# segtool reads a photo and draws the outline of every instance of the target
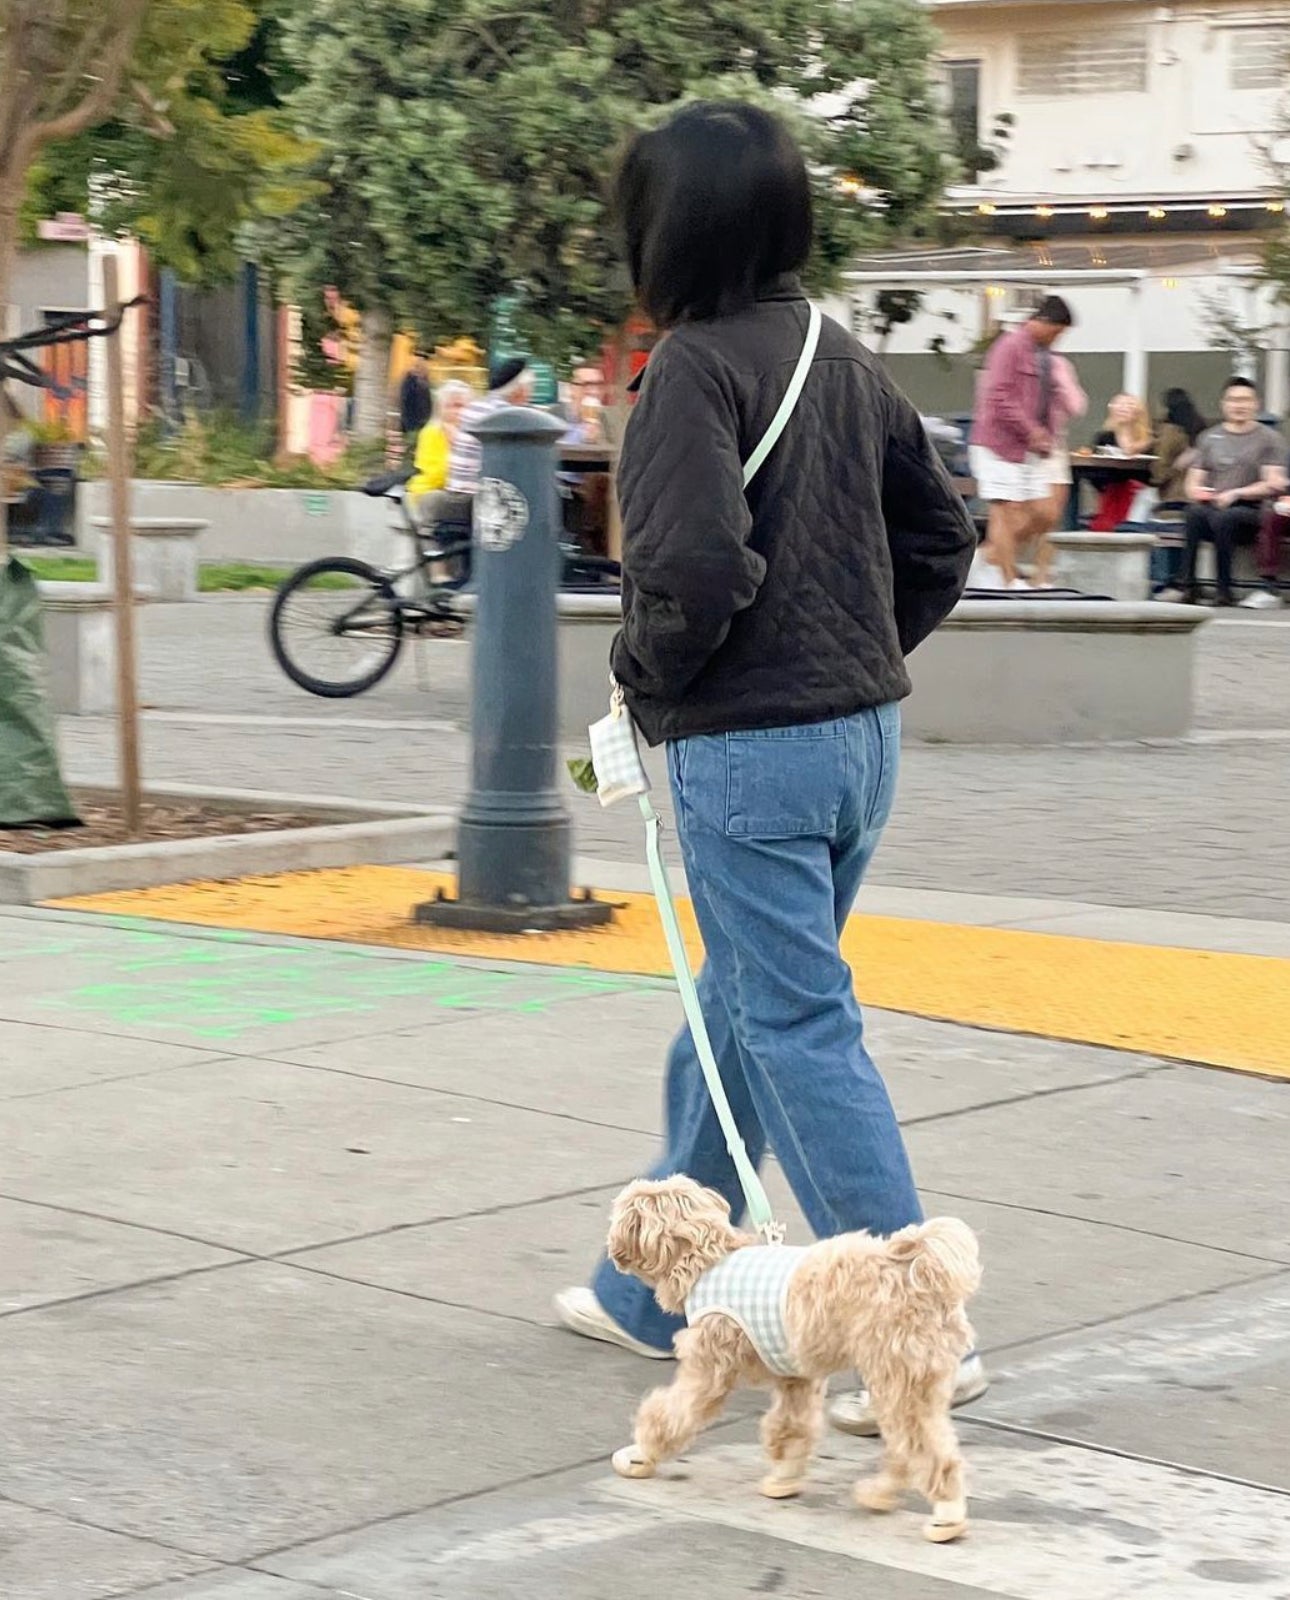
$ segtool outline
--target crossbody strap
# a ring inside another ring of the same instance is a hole
[[[743,467],[743,486],[747,489],[771,453],[796,409],[810,369],[817,351],[822,325],[821,311],[814,303],[809,303],[808,326],[804,345],[791,381],[775,416],[765,434]]]

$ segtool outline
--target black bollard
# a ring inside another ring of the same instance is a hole
[[[477,597],[473,651],[472,726],[472,784],[458,827],[458,898],[441,897],[416,908],[416,922],[493,932],[516,932],[596,925],[611,921],[612,908],[589,898],[575,899],[570,894],[571,820],[558,792],[557,595],[561,568],[559,508],[554,450],[565,427],[537,409],[508,407],[483,419],[475,430],[483,444],[481,483],[475,498],[473,570]]]

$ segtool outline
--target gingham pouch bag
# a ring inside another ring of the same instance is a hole
[[[605,808],[627,798],[648,794],[651,786],[640,756],[634,723],[625,705],[622,688],[611,675],[611,695],[609,715],[589,727],[592,764],[596,775],[600,804]],[[780,406],[767,431],[743,467],[743,485],[746,490],[773,449],[796,408],[818,346],[823,318],[817,306],[810,304],[807,333],[798,363]]]
[[[598,799],[603,808],[627,798],[647,794],[651,786],[640,756],[635,725],[626,707],[621,686],[611,677],[610,713],[589,727],[592,764],[596,775]]]

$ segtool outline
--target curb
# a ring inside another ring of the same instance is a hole
[[[231,810],[257,806],[318,814],[318,826],[261,833],[117,845],[28,855],[0,850],[0,905],[32,905],[53,899],[152,887],[195,879],[212,880],[365,864],[392,865],[450,855],[455,845],[456,815],[384,803],[361,803],[338,798],[172,784],[144,791],[149,800],[195,800]],[[83,786],[77,791],[95,799],[117,792]]]

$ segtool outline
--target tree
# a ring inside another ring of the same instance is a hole
[[[825,280],[864,243],[918,230],[940,198],[947,162],[929,65],[935,38],[921,7],[910,0],[527,0],[368,0],[313,0],[287,17],[283,52],[300,81],[286,103],[320,148],[311,174],[326,190],[273,235],[272,248],[301,299],[333,283],[380,337],[395,321],[409,323],[432,343],[465,332],[485,342],[494,299],[521,284],[520,332],[536,353],[559,359],[590,346],[597,331],[619,324],[626,308],[625,287],[606,216],[605,187],[616,149],[629,131],[688,98],[741,96],[769,102],[797,120],[819,188],[818,279]]]
[[[30,168],[20,227],[21,243],[33,241],[37,221],[58,211],[90,212],[105,233],[128,232],[146,245],[155,264],[172,268],[183,283],[206,286],[230,280],[241,261],[241,232],[253,219],[288,213],[308,192],[298,173],[313,153],[308,143],[294,135],[279,107],[278,85],[286,80],[286,67],[277,59],[279,31],[269,0],[224,0],[206,14],[204,30],[169,68],[162,99],[128,97],[107,121],[44,150]]]
[[[8,0],[0,15],[0,326],[8,305],[8,292],[17,248],[19,211],[29,170],[42,149],[58,141],[70,139],[108,118],[126,82],[126,75],[149,10],[150,0],[66,0],[58,5],[46,0]]]

